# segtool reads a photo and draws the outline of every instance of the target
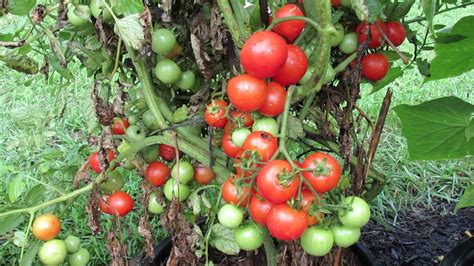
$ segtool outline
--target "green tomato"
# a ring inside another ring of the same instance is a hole
[[[134,125],[138,123],[138,117],[135,115],[129,115],[127,118],[130,125]]]
[[[350,33],[345,34],[343,39],[342,40],[339,45],[339,49],[342,53],[346,54],[350,54],[354,53],[357,49],[358,43],[358,39],[355,33],[354,32],[350,32]]]
[[[158,79],[165,84],[172,84],[176,83],[181,79],[182,75],[182,73],[180,67],[173,61],[168,59],[164,59],[160,61],[159,61],[155,68],[155,73]]]
[[[117,168],[116,170],[112,171],[108,174],[108,178],[106,182],[102,183],[100,186],[103,191],[107,194],[111,194],[113,193],[121,190],[125,183],[125,181],[122,175]]]
[[[154,116],[151,110],[147,110],[142,116],[143,123],[147,129],[154,131],[160,129],[159,125]]]
[[[243,144],[248,135],[252,134],[251,133],[251,131],[249,129],[245,128],[241,128],[236,130],[232,133],[232,141],[236,146],[241,147],[242,147]]]
[[[245,226],[241,226],[235,229],[234,233],[234,237],[235,241],[239,248],[243,250],[250,251],[258,249],[263,243],[263,235],[261,227],[254,223]]]
[[[89,23],[89,19],[86,19],[86,17],[90,17],[90,10],[88,6],[84,5],[79,5],[75,7],[71,4],[69,10],[68,8],[67,16],[69,21],[73,26],[80,27],[87,25]],[[76,13],[80,13],[82,15],[77,15]]]
[[[342,24],[338,23],[337,22],[334,26],[336,30],[336,34],[331,37],[331,46],[334,47],[339,45],[340,44],[344,37],[344,28]]]
[[[103,19],[105,22],[109,22],[113,21],[113,19],[112,15],[108,9],[105,6],[103,2],[103,0],[91,0],[90,5],[89,5],[92,16],[93,16],[97,19],[99,18],[101,14],[103,15]],[[109,6],[112,6],[109,4],[108,2]]]
[[[47,265],[51,265],[60,264],[64,262],[67,255],[67,251],[66,244],[61,240],[57,239],[53,239],[46,242],[42,245],[38,253],[39,258],[40,262]]]
[[[127,139],[131,141],[132,143],[138,141],[143,140],[146,136],[146,132],[140,127],[136,125],[132,125],[127,128],[126,133]]]
[[[141,151],[143,158],[147,164],[157,160],[159,156],[159,145],[152,145],[146,147]]]
[[[123,153],[127,151],[128,150],[130,146],[128,142],[124,140],[123,140],[121,144],[117,147],[117,149],[119,153]]]
[[[227,204],[223,206],[219,209],[218,216],[219,223],[228,228],[236,228],[242,223],[243,219],[243,212],[241,209],[234,205],[230,204]]]
[[[78,251],[81,247],[81,243],[79,238],[75,236],[71,235],[67,237],[64,242],[65,242],[66,248],[69,253],[73,253]]]
[[[339,219],[342,224],[346,226],[352,227],[356,227],[360,228],[367,224],[370,219],[371,214],[370,212],[370,208],[366,201],[359,197],[353,196],[345,198],[341,201],[341,205],[349,206],[350,210],[343,210],[339,211]]]
[[[80,249],[80,250],[73,254],[69,255],[69,264],[72,266],[86,266],[90,259],[90,255],[89,251],[83,248]]]
[[[157,215],[161,214],[164,212],[164,208],[158,201],[156,192],[155,192],[151,194],[150,195],[149,200],[147,208],[149,213]]]
[[[326,84],[332,82],[334,79],[336,74],[334,70],[331,65],[328,65],[325,75],[324,82]]]
[[[181,160],[180,162],[175,164],[172,169],[171,172],[171,177],[177,180],[182,184],[186,184],[192,180],[193,180],[194,173],[194,169],[191,163]]]
[[[170,201],[172,201],[175,196],[178,200],[182,202],[186,200],[190,193],[190,191],[187,185],[182,184],[178,182],[173,178],[170,178],[166,183],[164,187],[164,193],[166,198]]]
[[[183,72],[181,79],[175,84],[181,89],[184,90],[190,90],[194,88],[195,82],[195,74],[191,71],[188,70],[188,71]]]
[[[165,55],[172,51],[176,44],[176,38],[173,33],[173,32],[167,29],[163,28],[157,30],[153,32],[152,37],[152,49],[153,51],[162,55]]]
[[[331,228],[336,246],[346,248],[353,245],[354,244],[358,241],[361,235],[361,233],[360,229],[361,228],[336,225]]]
[[[315,256],[324,256],[330,252],[333,246],[334,242],[334,238],[331,230],[315,227],[310,227],[304,232],[300,238],[301,245],[304,250],[309,254]]]
[[[278,137],[278,125],[277,121],[273,118],[267,117],[262,117],[264,118],[256,119],[252,127],[252,132],[258,131],[262,131],[267,132],[271,134],[276,137],[277,135]]]

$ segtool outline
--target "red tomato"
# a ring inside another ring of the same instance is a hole
[[[252,34],[242,47],[240,57],[241,64],[246,72],[258,78],[268,78],[276,74],[279,69],[284,65],[288,54],[286,41],[282,37],[275,33],[270,31],[261,31]]]
[[[112,126],[112,130],[113,134],[118,135],[124,135],[126,130],[129,126],[129,123],[127,119],[125,118],[117,118],[115,122]]]
[[[283,203],[293,198],[298,191],[299,185],[300,180],[298,176],[291,174],[292,168],[289,162],[282,160],[274,160],[267,163],[260,171],[257,178],[257,187],[260,194],[265,198],[274,204],[278,204]]]
[[[244,112],[237,110],[233,110],[230,112],[230,116],[232,119],[232,125],[236,127],[234,128],[246,127],[250,127],[252,126],[254,122],[252,116],[250,112]]]
[[[259,154],[261,161],[268,161],[274,154],[278,148],[278,141],[274,136],[267,132],[259,131],[255,131],[257,132],[253,132],[247,137],[242,146],[243,151],[255,151]]]
[[[337,7],[341,6],[341,0],[331,0],[331,2],[332,6]]]
[[[122,217],[129,213],[133,208],[134,204],[133,200],[128,193],[122,191],[118,191],[109,196],[108,200],[108,204],[112,213],[117,214]]]
[[[223,200],[227,203],[239,204],[242,208],[248,205],[250,197],[250,195],[249,191],[250,187],[242,182],[241,183],[241,184],[235,182],[238,182],[235,177],[229,177],[224,183],[222,189],[222,196]]]
[[[207,105],[205,112],[204,118],[207,124],[212,127],[218,128],[222,128],[226,125],[227,121],[227,119],[226,114],[228,105],[225,101],[221,99],[216,99],[218,100],[212,100],[212,102],[211,103]]]
[[[259,195],[254,195],[251,199],[249,207],[249,213],[252,218],[255,222],[265,226],[267,225],[267,218],[269,213],[273,206],[273,203],[272,203]]]
[[[403,25],[399,22],[388,22],[385,24],[387,29],[385,32],[387,36],[390,40],[395,46],[398,46],[402,44],[406,37],[406,31]]]
[[[324,193],[331,190],[337,186],[342,173],[342,169],[340,168],[339,164],[335,158],[325,153],[321,152],[317,152],[312,154],[303,161],[302,168],[307,169],[313,169],[313,171],[302,171],[303,176],[311,185],[316,192],[320,193]]]
[[[194,167],[194,179],[197,183],[205,185],[206,184],[208,184],[214,180],[215,174],[212,169],[206,166],[202,165],[196,165],[198,166]]]
[[[249,112],[254,111],[260,108],[263,104],[266,98],[267,88],[266,84],[263,79],[257,78],[251,75],[244,74],[233,77],[229,80],[227,86],[227,93],[230,100],[233,106],[234,106],[239,110],[245,112]]]
[[[305,21],[299,20],[290,20],[277,24],[273,29],[273,31],[284,37],[289,43],[293,43],[298,37],[305,28]],[[294,4],[286,4],[278,10],[275,14],[275,18],[281,18],[293,16],[304,16],[304,14],[300,8]]]
[[[371,81],[377,81],[383,79],[386,75],[389,69],[390,65],[388,60],[385,55],[381,54],[368,54],[363,57],[361,61],[362,76]]]
[[[112,210],[108,204],[108,200],[109,196],[101,196],[99,200],[99,204],[100,210],[104,213],[108,214],[112,214]]]
[[[243,150],[233,143],[231,135],[226,132],[224,132],[224,136],[223,137],[221,147],[222,145],[222,149],[226,155],[232,158],[234,158]]]
[[[55,215],[51,213],[47,213],[36,217],[32,225],[32,232],[35,237],[39,240],[46,241],[56,238],[59,234],[61,230],[61,223],[59,218]]]
[[[278,73],[271,78],[276,81],[282,85],[285,86],[297,84],[302,77],[303,77],[306,72],[308,68],[308,60],[303,50],[297,46],[293,45],[288,45],[288,56],[284,66],[277,72]]]
[[[305,212],[294,209],[284,203],[276,205],[271,209],[267,218],[267,226],[272,236],[280,240],[289,241],[297,239],[306,229],[308,225],[307,216]]]
[[[279,84],[275,82],[268,82],[267,85],[267,93],[266,98],[264,104],[260,107],[259,112],[266,116],[273,117],[277,116],[283,112],[285,104],[286,98],[286,91],[284,87]]]
[[[176,156],[176,149],[172,146],[164,144],[160,144],[159,148],[160,154],[160,155],[164,160],[168,161],[172,161]]]
[[[151,185],[155,187],[159,186],[163,186],[166,182],[168,178],[170,173],[170,169],[164,164],[160,162],[155,161],[150,163],[146,169],[145,174],[146,179]]]
[[[368,44],[368,48],[375,49],[373,48],[378,48],[382,45],[384,41],[383,37],[381,33],[376,25],[377,25],[385,32],[387,32],[387,28],[383,22],[379,20],[378,19],[375,23],[370,25],[370,40]],[[368,36],[367,28],[367,24],[366,22],[362,22],[357,26],[355,31],[358,36],[359,44],[361,44],[365,42]]]
[[[309,189],[306,189],[301,191],[302,199],[301,198],[300,208],[308,214],[307,216],[308,220],[308,225],[314,225],[319,223],[322,219],[324,215],[321,211],[316,215],[310,216],[309,214],[310,208],[312,204],[318,202],[322,197],[323,196],[318,196],[318,200],[314,195]],[[295,198],[296,199],[298,195],[296,195]]]
[[[99,153],[97,152],[93,152],[89,158],[88,160],[90,168],[95,172],[99,174],[100,173],[102,172],[101,165],[100,167]],[[108,162],[110,162],[114,160],[115,159],[115,155],[114,153],[110,148],[108,151]]]

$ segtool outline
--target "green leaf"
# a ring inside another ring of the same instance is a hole
[[[305,135],[302,123],[300,119],[290,114],[289,113],[288,118],[287,133],[288,137],[294,139],[303,138]]]
[[[384,8],[384,13],[386,17],[386,21],[399,21],[408,14],[408,13],[415,2],[415,0],[405,0],[407,1],[400,2],[396,1],[393,3],[387,3],[385,9]]]
[[[433,20],[436,10],[436,1],[434,0],[421,0],[421,5],[427,21],[430,31],[434,36],[435,34],[435,33],[433,25]]]
[[[456,97],[445,97],[426,102],[415,106],[404,105],[400,105],[394,108],[402,123],[402,133],[407,139],[410,158],[414,160],[432,160],[451,159],[463,157],[469,155],[474,155],[474,138],[467,139],[465,133],[467,128],[470,128],[472,123],[471,119],[474,112],[474,105],[468,103]]]
[[[473,138],[474,138],[474,120],[472,117],[471,120],[470,125],[466,128],[465,132],[466,140],[469,141]]]
[[[139,14],[133,14],[117,20],[115,25],[114,30],[123,40],[126,45],[131,47],[136,50],[140,49],[144,42],[144,33],[143,28],[139,20]]]
[[[57,58],[50,55],[48,57],[48,61],[50,65],[56,71],[63,77],[68,80],[70,80],[74,78],[73,75],[67,68],[63,67],[57,59]]]
[[[111,3],[113,7],[114,12],[118,15],[128,16],[129,15],[138,13],[142,13],[144,10],[144,6],[141,0],[112,0]]]
[[[461,197],[455,207],[455,211],[456,210],[463,208],[470,207],[474,206],[474,185],[472,185],[466,189]]]
[[[90,15],[91,15],[89,6],[85,5],[78,5],[74,8],[73,12],[74,14],[87,21],[91,21]]]
[[[431,62],[431,69],[430,67],[431,76],[426,78],[424,82],[443,79],[460,75],[474,68],[474,32],[472,29],[472,25],[474,25],[474,16],[469,16],[461,19],[456,23],[449,33],[452,36],[451,41],[458,40],[454,42],[436,42],[435,49],[436,57]],[[446,40],[447,36],[443,35],[442,39]],[[458,36],[464,36],[463,40]]]
[[[101,67],[102,63],[107,59],[103,57],[103,56],[100,50],[96,51],[91,50],[86,48],[80,44],[76,42],[70,42],[68,46],[73,54],[79,59],[84,66],[92,71],[96,71],[97,69]]]
[[[8,187],[8,197],[10,202],[15,202],[22,193],[25,192],[26,188],[26,184],[20,176],[17,176],[9,182]]]
[[[182,122],[186,120],[188,115],[188,109],[186,105],[184,105],[179,108],[173,113],[173,121],[176,123]]]
[[[20,16],[27,15],[28,15],[32,8],[33,9],[36,5],[36,0],[9,0],[8,3],[8,9],[9,13]]]
[[[31,205],[41,201],[44,198],[46,189],[43,185],[39,184],[30,189],[28,193],[25,198],[25,202],[29,205]]]
[[[360,21],[367,21],[371,23],[373,22],[382,14],[383,10],[383,6],[380,2],[379,0],[352,0],[351,2],[352,4],[352,8],[356,14]]]
[[[201,211],[201,200],[200,196],[196,193],[191,193],[187,200],[186,199],[187,205],[191,208],[192,208],[194,215],[196,215],[200,213]]]
[[[0,61],[2,61],[6,63],[7,67],[26,74],[34,74],[38,73],[39,69],[38,64],[35,60],[25,55],[11,54],[4,56],[0,56]]]
[[[403,72],[401,67],[391,67],[385,77],[381,80],[380,80],[373,84],[371,94],[376,92],[382,89],[393,82],[396,79],[401,76],[403,76]]]
[[[0,235],[4,235],[7,233],[12,231],[24,221],[24,217],[21,215],[12,215],[2,218],[0,218]]]
[[[37,242],[27,249],[23,257],[23,259],[20,265],[23,266],[30,266],[32,265],[37,254],[41,243]]]
[[[228,228],[218,223],[217,223],[212,226],[212,232],[211,236],[210,245],[227,255],[236,255],[240,252],[240,248],[238,246],[235,242],[234,237],[234,230]]]
[[[421,75],[428,77],[432,76],[431,75],[430,69],[430,65],[428,61],[426,59],[418,58],[417,57],[416,64]]]

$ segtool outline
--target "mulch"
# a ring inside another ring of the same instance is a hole
[[[474,233],[474,208],[461,209],[456,213],[454,213],[454,205],[443,202],[434,205],[433,209],[421,208],[414,212],[410,212],[399,217],[395,226],[377,224],[372,221],[364,228],[361,241],[373,252],[378,259],[384,262],[388,265],[438,265],[444,256],[457,244],[468,238],[466,232]]]

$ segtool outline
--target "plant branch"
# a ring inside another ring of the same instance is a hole
[[[288,16],[290,17],[285,17],[273,19],[270,25],[268,26],[266,30],[271,30],[278,24],[282,22],[293,20],[299,20],[307,22],[309,24],[319,32],[322,32],[323,30],[319,24],[317,22],[310,18],[302,16]]]
[[[296,169],[296,166],[286,149],[286,134],[287,126],[289,111],[291,105],[291,101],[295,88],[296,87],[292,86],[288,88],[282,119],[282,120],[280,132],[280,138],[279,149],[291,165],[293,169]]]
[[[233,40],[236,46],[240,47],[242,43],[241,38],[239,27],[237,22],[233,14],[232,9],[230,5],[228,0],[219,0],[217,1],[220,11],[222,12],[227,28],[231,34]]]

